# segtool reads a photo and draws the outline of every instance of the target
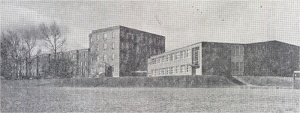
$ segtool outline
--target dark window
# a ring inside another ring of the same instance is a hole
[[[193,58],[192,56],[192,61],[194,65],[198,65],[198,60],[199,54],[198,56],[199,48],[200,47],[196,47],[192,49],[192,54]]]

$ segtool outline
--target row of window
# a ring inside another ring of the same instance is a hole
[[[88,56],[88,54],[86,53],[84,53],[82,54],[83,58],[87,58]],[[76,58],[76,54],[73,54],[72,57],[72,59],[75,59]]]
[[[152,59],[150,64],[157,64],[165,62],[174,61],[182,58],[186,58],[190,56],[190,51],[188,50],[184,50],[176,53],[173,53],[168,55],[162,56],[158,58],[154,58]]]
[[[109,37],[108,37],[107,33],[103,33],[103,34],[98,34],[93,38],[91,38],[91,41],[96,41],[100,40],[101,36],[102,35],[104,35],[102,37],[104,41],[108,40]],[[112,39],[116,37],[116,34],[113,32],[111,32],[111,37]]]
[[[84,66],[88,66],[88,62],[80,62],[80,66],[79,64],[80,67]]]
[[[174,74],[183,73],[191,72],[191,66],[189,65],[182,65],[178,66],[170,67],[159,69],[157,69],[151,70],[149,74],[153,76],[162,75],[170,75]]]
[[[115,58],[115,54],[109,55],[112,57],[108,58],[108,55],[104,54],[102,57],[102,61],[108,61],[109,59],[114,60]],[[101,59],[99,55],[97,58],[97,61],[101,61],[99,60]]]
[[[111,48],[112,50],[115,49],[115,43],[113,43],[115,42],[111,43]],[[104,44],[103,47],[104,50],[107,50],[107,44]]]
[[[239,56],[244,54],[244,47],[240,45],[234,45],[236,46],[232,46],[232,55],[235,56]]]
[[[108,50],[108,48],[107,44],[103,44],[103,50]],[[111,43],[111,49],[114,50],[115,48],[115,43],[113,43],[115,42]],[[98,53],[99,50],[97,46],[95,49],[95,51],[97,51]]]
[[[232,70],[232,74],[235,75],[239,74],[243,74],[244,70],[244,62],[232,62],[232,66],[231,64]]]

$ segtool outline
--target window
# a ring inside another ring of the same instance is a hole
[[[116,48],[115,47],[115,43],[113,41],[112,45],[112,49]]]
[[[169,70],[169,74],[173,74],[173,67],[170,67]]]
[[[194,65],[198,65],[198,62],[199,58],[198,60],[199,55],[198,50],[199,52],[199,47],[194,47],[196,48],[192,48],[192,52],[193,54],[192,58],[192,62]]]
[[[116,59],[115,58],[115,54],[112,54],[112,60]]]
[[[170,61],[173,61],[174,54],[171,54],[170,57]]]
[[[239,45],[235,45],[237,46],[233,46],[232,49],[232,55],[235,56],[243,55],[244,54],[244,50],[243,46]]]
[[[161,75],[162,75],[166,74],[164,73],[164,69],[161,69]]]
[[[240,68],[239,70],[242,74],[244,71],[244,62],[240,62],[240,67],[239,65]]]
[[[236,66],[235,67],[235,62],[232,62],[231,66],[232,70],[232,74],[235,74],[235,70]]]
[[[167,55],[166,60],[167,63],[169,60],[170,55]]]
[[[154,70],[151,70],[151,71],[150,75],[154,76],[155,75]]]
[[[103,55],[103,61],[107,61],[107,55]]]
[[[165,68],[166,72],[166,75],[170,74],[169,73],[169,68]]]
[[[157,75],[160,75],[161,74],[159,69],[155,70],[157,71]]]
[[[239,46],[236,46],[236,56],[240,55],[239,54]]]
[[[186,50],[186,57],[189,57],[189,50]]]
[[[100,34],[97,34],[96,39],[97,40],[101,39],[100,38]]]
[[[174,58],[172,59],[176,60],[177,58],[177,53],[174,53],[173,56]]]
[[[186,52],[184,51],[181,52],[183,53],[182,57],[186,56]]]
[[[162,62],[165,62],[165,56],[162,57]]]
[[[105,32],[103,35],[103,40],[107,40],[107,34]]]
[[[151,59],[152,64],[156,64],[154,57],[153,59]]]
[[[236,75],[237,74],[242,74],[244,71],[244,62],[232,62],[232,74]]]
[[[176,59],[180,58],[180,54],[181,53],[177,52],[175,58]]]
[[[235,68],[236,70],[234,71],[238,72],[239,70],[239,64],[240,63],[236,62],[236,67]]]
[[[240,55],[243,55],[244,53],[244,46],[240,46]]]
[[[112,38],[115,38],[114,33],[115,32],[111,32]]]
[[[183,58],[183,51],[180,51],[180,58]]]
[[[179,66],[176,66],[175,71],[175,73],[178,73]]]
[[[107,48],[107,44],[104,44],[104,45],[103,49],[106,50]]]
[[[184,67],[184,65],[181,65],[180,68],[180,73],[183,73]]]
[[[189,72],[189,67],[190,66],[186,65],[186,72]]]

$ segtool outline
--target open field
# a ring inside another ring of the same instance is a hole
[[[83,88],[65,87],[41,86],[36,86],[33,84],[27,83],[21,84],[11,83],[7,81],[2,81],[1,88],[1,111],[4,112],[67,112],[128,112],[132,111],[137,112],[211,112],[300,112],[300,90],[286,89],[242,89],[237,87],[233,88],[113,88],[95,87]]]

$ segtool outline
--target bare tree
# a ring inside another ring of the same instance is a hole
[[[48,26],[45,24],[44,23],[40,24],[39,28],[41,33],[41,37],[46,43],[46,47],[54,54],[54,58],[55,66],[54,65],[55,70],[55,74],[57,77],[57,70],[58,65],[57,60],[57,52],[58,54],[59,50],[63,50],[62,49],[65,44],[66,40],[64,37],[62,37],[61,31],[59,27],[56,23],[57,22],[53,22],[50,26]]]
[[[4,69],[5,66],[11,67],[11,69],[5,68],[6,70],[1,70],[4,71],[8,72],[3,74],[10,74],[10,75],[12,79],[19,78],[21,77],[21,66],[24,60],[25,50],[25,48],[22,42],[22,39],[17,31],[7,30],[7,32],[6,33],[2,32],[1,39],[1,54],[2,60],[1,67],[4,67],[1,69]]]
[[[32,75],[31,74],[32,65],[33,60],[32,56],[39,54],[41,51],[41,50],[36,48],[37,46],[38,35],[38,31],[37,31],[36,27],[33,26],[27,29],[23,29],[22,36],[24,44],[26,54],[25,58],[26,62],[26,76]]]

